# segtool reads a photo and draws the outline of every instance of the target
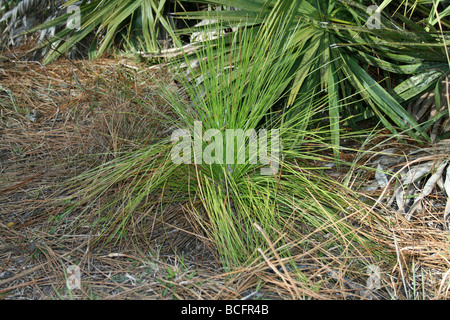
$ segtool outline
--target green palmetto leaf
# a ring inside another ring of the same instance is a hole
[[[395,73],[400,74],[405,74],[410,75],[415,74],[433,69],[439,70],[445,70],[447,64],[440,62],[433,62],[423,61],[416,63],[407,64],[403,64],[393,63],[360,51],[356,53],[361,57],[359,60],[364,61],[373,66],[376,66],[384,70]]]
[[[81,21],[81,30],[74,31],[69,29],[64,29],[52,38],[38,48],[51,43],[61,43],[61,40],[69,37],[67,41],[62,44],[54,51],[49,53],[45,58],[45,63],[49,63],[68,50],[97,28],[97,35],[102,31],[106,31],[105,35],[95,53],[90,56],[94,57],[98,57],[111,47],[114,39],[124,25],[129,30],[126,37],[131,38],[131,29],[133,22],[128,23],[127,25],[123,23],[127,21],[133,21],[133,17],[139,12],[139,17],[142,28],[142,34],[136,36],[142,38],[146,50],[159,50],[159,45],[157,41],[158,33],[157,25],[161,24],[168,33],[175,38],[172,28],[164,15],[164,9],[167,4],[167,0],[139,0],[133,1],[115,0],[109,1],[99,0],[95,0],[88,3],[82,3],[80,7]],[[34,28],[28,31],[30,32],[55,26],[64,25],[71,14],[68,13]],[[64,4],[68,6],[76,3],[76,1],[70,0]]]
[[[106,18],[102,19],[101,25],[107,28],[106,35],[102,42],[102,44],[98,50],[97,57],[103,54],[106,49],[111,46],[113,37],[116,35],[117,29],[124,20],[129,17],[139,8],[141,4],[140,1],[134,1],[130,4],[126,2],[117,7],[113,7],[113,4],[108,4],[108,9],[111,10]],[[86,24],[90,24],[87,21]]]
[[[206,2],[207,3],[215,5],[230,6],[236,8],[238,8],[245,11],[257,11],[267,4],[267,0],[250,0],[246,1],[236,0],[231,0],[227,1],[223,0],[215,0]],[[185,2],[190,2],[199,3],[199,1],[193,0],[188,0]]]
[[[430,70],[422,73],[411,77],[395,87],[394,92],[400,101],[406,101],[422,93],[434,85],[436,85],[437,81],[445,74],[443,71],[430,69]]]
[[[255,24],[263,22],[263,17],[256,11],[231,10],[229,11],[221,11],[216,15],[211,14],[211,11],[184,12],[180,12],[175,15],[179,16],[184,17],[192,19],[203,19],[207,20],[212,18],[216,18],[222,21],[229,22],[233,22],[252,21],[253,24]],[[187,29],[183,31],[188,31],[193,29]]]
[[[44,29],[57,25],[65,24],[70,16],[72,14],[66,13],[52,20],[46,22],[40,25],[35,27],[28,30],[27,31],[28,33],[32,33],[36,31]]]
[[[62,54],[66,53],[68,51],[78,42],[89,34],[96,26],[92,26],[80,30],[75,32],[67,41],[62,43],[58,48],[49,52],[44,59],[42,63],[46,64],[50,63],[56,59]],[[53,38],[58,39],[64,38],[65,33],[69,34],[71,30],[65,29]],[[51,38],[48,42],[54,42]]]
[[[288,105],[292,105],[296,98],[307,76],[309,75],[315,61],[317,61],[319,54],[320,38],[312,33],[307,29],[303,31],[298,32],[303,35],[302,41],[308,41],[310,37],[311,45],[305,48],[302,53],[303,53],[299,68],[296,72],[296,76],[294,80],[294,83],[290,92],[290,96],[288,101]],[[298,36],[296,34],[296,39]]]
[[[155,18],[153,17],[151,4],[146,1],[144,1],[141,7],[142,12],[143,16],[145,16],[149,18],[147,19],[143,19],[143,37],[147,48],[153,48],[157,47],[157,32],[156,27]],[[163,4],[162,0],[161,3]]]
[[[429,139],[427,134],[421,129],[417,123],[397,101],[390,95],[371,77],[359,66],[355,60],[342,54],[342,60],[345,62],[344,69],[348,72],[349,76],[356,86],[366,93],[365,94],[369,98],[392,120],[400,127],[405,127],[405,122],[411,129],[410,134],[417,138],[419,136],[414,132],[417,131],[424,138]],[[385,121],[385,125],[392,130],[392,126]]]

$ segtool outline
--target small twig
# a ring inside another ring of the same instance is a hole
[[[6,279],[2,281],[0,281],[0,288],[8,283],[21,278],[40,269],[50,262],[48,260],[47,262],[24,271],[12,277]],[[10,290],[9,288],[8,291]]]
[[[401,275],[404,288],[406,295],[409,296],[407,289],[406,281],[404,276],[403,269],[400,257],[400,251],[398,248],[398,244],[396,238],[394,230],[393,233],[393,237],[396,251],[397,259],[399,266]]]
[[[8,187],[2,190],[0,190],[0,195],[6,193],[6,192],[14,190],[19,188],[25,185],[31,181],[42,175],[46,170],[43,170],[43,171],[25,180],[10,187]]]
[[[56,113],[53,120],[51,127],[51,132],[54,128],[54,126],[59,114],[60,110],[59,106],[58,105]]]

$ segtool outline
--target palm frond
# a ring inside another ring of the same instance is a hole
[[[279,0],[270,1],[254,1],[249,4],[244,1],[233,1],[232,5],[239,9],[234,11],[196,12],[179,13],[182,17],[191,18],[214,19],[219,22],[215,27],[236,30],[243,27],[262,28],[262,20],[266,19],[265,23],[276,17],[275,7],[280,13],[292,9],[294,13],[293,20],[284,22],[292,28],[302,22],[303,28],[296,30],[298,43],[293,43],[297,48],[297,65],[293,71],[296,75],[292,83],[288,102],[289,106],[302,92],[310,92],[319,86],[324,90],[332,90],[334,99],[329,102],[330,119],[335,125],[342,119],[352,115],[352,111],[345,109],[344,104],[338,104],[345,97],[348,103],[347,85],[351,86],[364,99],[366,108],[371,108],[373,112],[364,112],[381,120],[392,132],[396,132],[395,126],[402,130],[407,130],[412,137],[429,140],[429,136],[422,125],[409,115],[402,104],[418,97],[424,92],[435,85],[443,75],[450,73],[450,65],[447,60],[445,42],[448,36],[433,29],[428,30],[398,12],[392,17],[382,12],[382,8],[392,4],[390,0],[384,1],[380,8],[380,29],[368,29],[367,22],[371,15],[367,7],[359,2],[347,0],[337,1],[302,2],[294,7],[289,1]],[[383,86],[382,82],[395,75],[408,76],[403,82],[394,88]],[[213,5],[227,5],[226,1],[206,1],[201,1]],[[376,79],[373,74],[380,69],[386,78]],[[337,131],[332,139],[337,145],[339,140]],[[200,27],[192,31],[202,32]],[[296,113],[290,107],[289,114]],[[313,70],[322,70],[318,75]]]
[[[34,17],[37,13],[42,12],[54,1],[48,0],[21,0],[20,2],[8,11],[4,13],[0,20],[0,23],[4,22],[7,25],[3,31],[3,38],[6,38],[8,45],[14,46],[20,42],[22,33],[25,32],[38,22],[38,19]]]

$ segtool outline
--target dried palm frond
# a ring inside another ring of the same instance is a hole
[[[18,44],[22,38],[21,34],[25,31],[36,25],[39,22],[37,16],[36,18],[36,13],[42,12],[50,5],[56,2],[53,0],[22,0],[15,6],[4,14],[0,20],[0,22],[6,22],[6,27],[3,32],[3,37],[7,37],[7,44],[13,46]]]
[[[399,151],[391,150],[383,151],[384,155],[380,156],[370,164],[377,167],[377,173],[375,174],[376,184],[385,190],[380,197],[379,201],[386,200],[388,206],[396,209],[404,215],[407,220],[410,220],[414,214],[421,211],[427,199],[433,195],[435,199],[432,210],[440,212],[443,211],[443,227],[447,229],[450,216],[450,140],[446,139],[439,142],[431,147],[418,149],[402,155]],[[385,197],[387,190],[395,181],[395,187],[389,198]],[[369,187],[365,190],[373,190],[373,187]]]

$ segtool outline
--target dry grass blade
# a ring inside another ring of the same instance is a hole
[[[270,261],[264,253],[259,247],[258,250],[261,254],[266,262],[272,269],[275,272],[280,276],[283,281],[288,287],[288,289],[292,295],[292,298],[300,297],[299,292],[298,292],[294,281],[288,272],[280,257],[277,252],[272,243],[261,227],[256,223],[254,223],[255,228],[261,233],[263,234],[264,238],[267,242],[270,249],[273,254],[280,263],[285,275],[282,275],[278,270]],[[291,287],[295,290],[295,294],[291,291]],[[285,278],[287,278],[287,282],[286,280]],[[288,283],[289,281],[290,285]]]

